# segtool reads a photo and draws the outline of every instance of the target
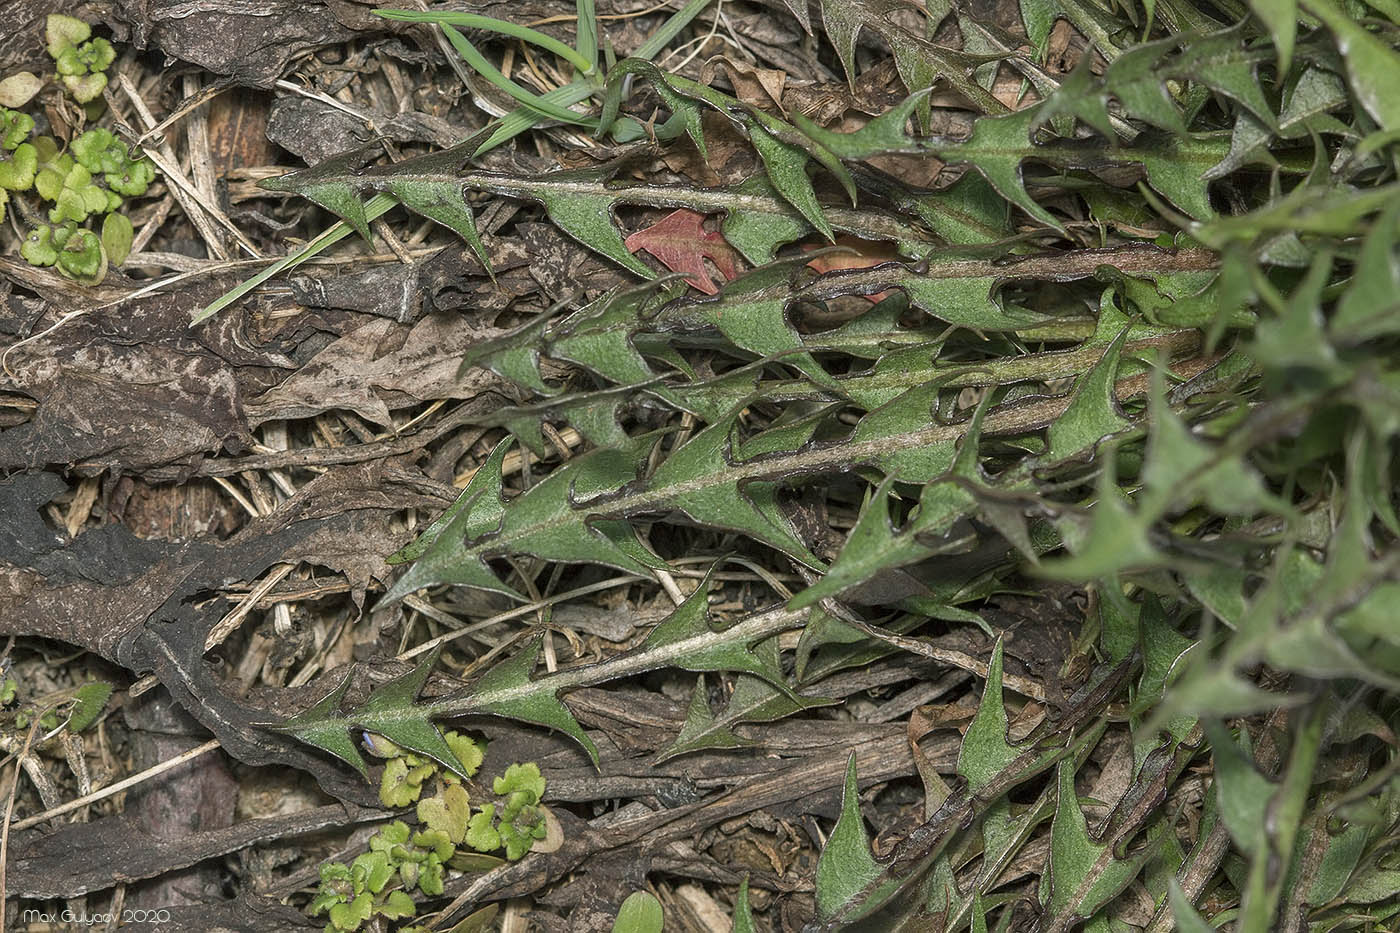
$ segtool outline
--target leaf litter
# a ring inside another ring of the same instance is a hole
[[[392,819],[368,782],[364,743],[388,740],[462,774],[476,803],[511,761],[537,763],[560,840],[523,858],[457,868],[415,907],[445,929],[494,902],[546,929],[611,929],[664,917],[667,929],[935,929],[1372,929],[1395,921],[1395,641],[1387,610],[1395,585],[1395,138],[1382,88],[1398,56],[1394,8],[1261,2],[1253,14],[1185,1],[1104,8],[1077,0],[923,10],[855,0],[637,10],[585,2],[485,7],[470,24],[424,13],[387,20],[345,3],[189,13],[117,10],[97,27],[132,50],[97,116],[48,103],[51,128],[162,126],[172,172],[134,214],[137,251],[91,290],[6,257],[1,261],[0,614],[5,669],[30,696],[67,697],[96,671],[118,688],[96,730],[26,748],[15,708],[0,717],[15,780],[4,878],[23,906],[161,896],[198,860],[240,855],[221,905],[166,904],[173,928],[295,929],[324,864],[365,852],[354,826]],[[236,765],[247,799],[227,829],[150,825],[102,795],[77,825],[52,815],[62,803],[134,769],[151,696],[171,697]],[[271,147],[255,165],[208,122],[232,87],[256,89]],[[443,729],[466,729],[489,744],[482,776],[468,776]],[[28,26],[0,46],[0,79],[29,64],[42,45]],[[278,265],[237,264],[225,218]],[[194,66],[179,80],[154,64],[162,55]],[[17,23],[42,23],[41,5],[22,3]]]

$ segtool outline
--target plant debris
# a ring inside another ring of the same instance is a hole
[[[873,0],[680,0],[668,6],[586,0],[380,10],[351,2],[108,6],[20,0],[0,44],[0,778],[8,824],[0,849],[0,902],[10,923],[129,909],[173,930],[865,931],[1384,930],[1400,921],[1396,599],[1400,592],[1395,444],[1400,406],[1400,117],[1387,86],[1400,71],[1400,21],[1393,3],[1028,0],[899,6]]]

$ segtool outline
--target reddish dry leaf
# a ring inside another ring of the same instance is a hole
[[[704,261],[707,257],[727,280],[737,277],[740,256],[719,232],[705,230],[703,225],[706,215],[684,208],[673,212],[651,226],[635,232],[625,240],[625,246],[630,252],[644,251],[656,258],[672,271],[686,275],[690,285],[707,294],[714,294],[719,290],[710,277]]]
[[[885,262],[898,261],[902,258],[893,243],[882,241],[872,241],[845,235],[836,237],[835,245],[849,248],[850,252],[832,252],[818,255],[807,263],[809,267],[821,273],[839,270],[868,268]],[[866,296],[874,304],[889,296],[889,290]],[[810,250],[818,247],[804,246]]]
[[[771,102],[781,114],[783,110],[782,99],[787,75],[783,70],[759,68],[746,63],[732,61],[721,55],[716,63],[723,66],[739,99],[751,105],[768,109]]]

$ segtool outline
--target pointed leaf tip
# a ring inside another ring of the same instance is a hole
[[[368,780],[368,766],[351,736],[351,723],[340,711],[341,702],[351,683],[353,673],[352,669],[347,671],[341,682],[324,697],[308,709],[280,723],[263,726],[270,731],[292,736],[300,741],[320,749],[349,764]]]
[[[1115,394],[1115,385],[1123,347],[1130,329],[1125,326],[1108,346],[1100,359],[1088,373],[1079,379],[1065,412],[1051,424],[1048,430],[1049,449],[1046,461],[1059,461],[1094,450],[1104,438],[1123,430],[1132,423],[1121,412]]]
[[[760,678],[800,705],[802,700],[791,688],[780,668],[754,651],[747,640],[736,640],[724,630],[717,631],[710,623],[707,579],[667,618],[657,624],[643,644],[642,651],[667,650],[669,666],[693,672],[722,671],[743,672]]]
[[[417,700],[441,652],[439,645],[428,653],[410,670],[375,689],[360,709],[353,712],[350,718],[358,725],[370,731],[384,736],[401,747],[426,755],[464,777],[470,776],[467,769],[454,753],[439,729],[431,720],[431,709],[417,705]]]
[[[747,873],[742,878],[735,902],[735,910],[733,920],[732,933],[756,933],[754,921],[749,903],[748,891],[749,877]]]
[[[1100,845],[1089,836],[1086,819],[1080,807],[1075,787],[1075,764],[1071,756],[1061,760],[1057,767],[1057,806],[1051,829],[1050,854],[1050,910],[1057,916],[1089,917],[1126,887],[1137,874],[1145,855],[1132,859],[1113,858],[1108,845]]]
[[[982,790],[1016,759],[1018,754],[1007,739],[1008,721],[1002,690],[1003,668],[1003,641],[998,637],[989,662],[986,685],[977,712],[964,737],[957,764],[957,773],[967,780],[972,791]]]
[[[482,712],[553,728],[568,735],[580,744],[588,754],[595,768],[599,767],[599,757],[597,748],[577,720],[558,696],[554,687],[546,682],[536,682],[532,676],[544,643],[542,634],[533,639],[525,649],[489,670],[474,686],[470,695],[473,712]]]
[[[817,912],[819,917],[828,918],[844,907],[880,875],[880,869],[870,850],[869,839],[860,810],[856,755],[852,751],[848,759],[842,798],[840,816],[828,839],[819,859],[816,875]]]

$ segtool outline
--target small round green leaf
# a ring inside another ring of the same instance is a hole
[[[106,252],[110,265],[120,266],[130,254],[134,236],[134,228],[129,218],[119,212],[106,215],[103,223],[101,237],[102,246]]]
[[[653,895],[644,891],[637,891],[628,896],[622,904],[612,929],[612,933],[661,933],[664,925],[664,918],[661,905]]]
[[[66,51],[87,40],[91,35],[91,28],[89,24],[75,17],[59,14],[50,14],[46,21],[46,30],[47,50],[50,56],[57,59]]]

